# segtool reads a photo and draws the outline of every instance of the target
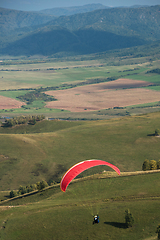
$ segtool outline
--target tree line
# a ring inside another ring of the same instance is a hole
[[[18,190],[17,191],[15,190],[11,190],[10,193],[9,197],[12,198],[17,196],[22,195],[26,193],[29,193],[36,190],[40,191],[41,190],[49,186],[47,182],[44,180],[40,182],[38,182],[35,184],[28,185],[26,186],[20,186]]]
[[[28,116],[21,116],[8,119],[7,118],[3,124],[2,122],[2,127],[12,127],[16,125],[26,124],[35,125],[37,121],[40,121],[46,118],[45,117],[44,115],[30,116],[30,115]]]
[[[160,68],[155,68],[157,69],[153,69],[151,70],[146,72],[147,74],[150,73],[154,73],[152,74],[156,73],[154,74],[160,74]]]

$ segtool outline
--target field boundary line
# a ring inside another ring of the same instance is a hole
[[[120,176],[113,172],[109,171],[107,173],[107,171],[97,175],[97,174],[81,178],[73,180],[72,182],[74,183],[80,181],[91,179],[100,179],[107,178],[124,177],[131,176],[142,175],[149,174],[160,173],[160,169],[156,170],[143,171],[127,172],[121,172]],[[58,183],[53,185],[52,185],[45,188],[39,191],[40,190],[35,190],[35,191],[14,197],[15,198],[10,198],[0,202],[0,205],[4,205],[2,204],[15,200],[25,197],[33,195],[37,193],[45,191],[52,188],[56,188],[60,186],[60,183]]]

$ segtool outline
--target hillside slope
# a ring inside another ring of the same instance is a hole
[[[19,55],[31,55],[40,54],[45,56],[50,55],[57,53],[63,52],[67,52],[70,54],[87,54],[106,51],[115,49],[128,48],[133,46],[142,45],[146,42],[145,41],[135,36],[123,36],[115,34],[110,32],[98,30],[94,30],[93,28],[86,29],[82,29],[75,31],[71,31],[66,28],[59,26],[51,26],[49,27],[45,27],[37,30],[28,35],[21,39],[10,44],[5,48],[1,50],[1,54],[6,54],[18,56]]]
[[[1,225],[0,237],[5,240],[11,239],[14,240],[23,240],[30,239],[35,240],[39,239],[43,240],[48,239],[75,239],[79,240],[84,239],[93,239],[104,240],[108,239],[112,240],[156,239],[156,235],[155,230],[159,222],[159,201],[160,197],[159,190],[159,173],[146,175],[121,177],[80,181],[75,184],[71,184],[68,188],[66,193],[61,192],[59,185],[36,194],[6,203],[1,202],[0,211],[0,227]],[[125,224],[125,210],[130,209],[135,221],[132,228],[127,228]],[[98,213],[101,221],[98,225],[93,225],[93,215]]]
[[[141,170],[143,162],[146,158],[150,160],[154,158],[157,162],[160,158],[159,149],[160,138],[153,136],[155,128],[159,128],[160,112],[147,115],[128,117],[112,120],[85,122],[82,123],[77,121],[56,121],[42,122],[32,127],[26,126],[13,128],[10,134],[7,129],[7,134],[5,134],[5,129],[0,135],[0,189],[2,190],[17,189],[21,185],[26,185],[35,183],[42,180],[51,181],[51,180],[60,181],[60,179],[66,170],[78,162],[89,159],[101,159],[109,162],[117,166],[122,171],[136,171]],[[14,134],[13,131],[17,132],[19,134]]]

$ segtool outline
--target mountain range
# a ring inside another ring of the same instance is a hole
[[[65,8],[66,13],[63,13],[64,9],[57,9],[57,14],[59,15],[61,10],[62,16],[56,16],[56,9],[45,10],[38,12],[28,12],[12,10],[0,8],[1,19],[0,24],[1,33],[0,40],[0,54],[5,55],[41,55],[50,56],[59,53],[65,53],[73,55],[76,54],[87,54],[107,51],[116,49],[127,48],[152,43],[160,39],[160,5],[148,7],[142,6],[135,6],[128,8],[123,7],[117,8],[112,8],[106,7],[100,4],[93,4],[80,7]]]

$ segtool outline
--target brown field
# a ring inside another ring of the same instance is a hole
[[[21,108],[22,105],[27,105],[23,102],[21,102],[11,98],[5,97],[0,95],[0,109],[8,109]]]
[[[46,94],[53,95],[58,101],[48,102],[46,106],[48,108],[61,109],[68,110],[72,112],[92,111],[111,108],[116,107],[123,107],[127,106],[147,103],[152,102],[160,101],[160,92],[146,89],[138,87],[151,85],[151,83],[143,81],[139,81],[128,79],[119,79],[114,81],[96,84],[88,85],[83,86],[70,89],[51,91],[46,92]]]

